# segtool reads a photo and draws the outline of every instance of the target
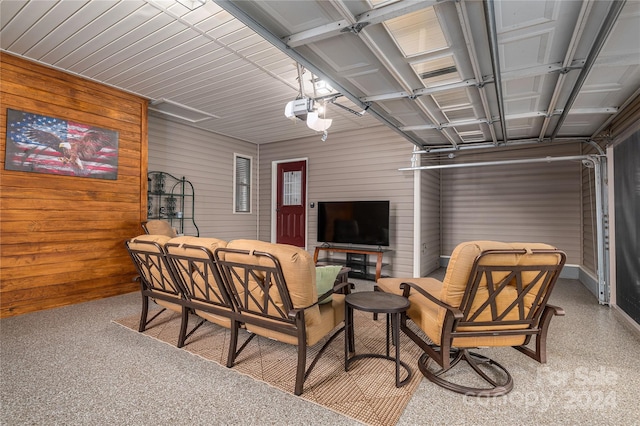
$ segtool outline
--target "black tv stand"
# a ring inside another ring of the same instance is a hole
[[[376,281],[381,277],[383,267],[388,265],[388,263],[383,263],[383,255],[392,251],[391,249],[385,249],[380,247],[374,248],[368,248],[341,246],[333,246],[324,244],[321,246],[316,246],[314,254],[314,263],[318,264],[318,259],[320,252],[346,253],[346,259],[335,259],[328,258],[320,260],[320,263],[335,263],[342,264],[350,268],[349,276],[353,278],[357,278]],[[369,256],[376,256],[376,262],[369,262]],[[375,274],[369,269],[375,266]]]

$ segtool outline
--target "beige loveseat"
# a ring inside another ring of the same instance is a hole
[[[244,347],[256,334],[297,346],[298,356],[294,394],[302,394],[304,381],[315,364],[315,359],[306,370],[306,348],[316,344],[330,334],[317,356],[321,355],[324,349],[344,327],[344,298],[348,288],[348,283],[337,285],[327,293],[319,295],[316,284],[316,269],[311,255],[302,248],[280,244],[274,244],[256,240],[236,240],[228,242],[212,238],[184,237],[171,238],[149,235],[143,235],[130,240],[127,244],[135,264],[136,254],[131,248],[139,246],[142,240],[155,240],[164,242],[153,249],[163,252],[167,268],[175,287],[182,290],[177,303],[167,307],[175,310],[185,307],[204,319],[229,328],[231,332],[231,341],[226,366],[231,367]],[[149,284],[144,278],[150,274],[141,270],[144,308],[144,298],[149,297],[161,303],[153,294],[145,291]],[[237,350],[240,328],[246,328],[251,333]],[[182,328],[186,329],[187,318],[184,314]],[[181,331],[181,341],[190,336]],[[139,262],[135,266],[145,266]]]

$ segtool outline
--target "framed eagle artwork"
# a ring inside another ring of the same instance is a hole
[[[117,176],[118,162],[118,132],[73,121],[10,109],[7,109],[7,124],[5,170],[10,170],[114,180]]]

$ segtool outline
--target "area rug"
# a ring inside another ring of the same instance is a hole
[[[395,388],[395,363],[389,360],[374,358],[359,359],[351,363],[348,372],[344,372],[344,336],[343,332],[331,343],[314,368],[304,384],[304,392],[300,397],[367,424],[384,426],[396,424],[423,376],[416,367],[421,350],[401,332],[401,360],[409,365],[413,372],[411,380],[401,388]],[[295,379],[296,357],[296,347],[269,339],[256,336],[237,358],[233,370],[259,380],[288,393],[293,393]],[[228,329],[207,322],[191,335],[182,349],[218,364],[225,366],[230,334]],[[375,322],[370,314],[354,311],[355,341],[356,353],[385,353],[385,320],[383,315]],[[166,310],[152,322],[145,334],[175,347],[179,333],[180,315]],[[137,333],[139,316],[135,315],[113,321]],[[324,342],[322,341],[308,349],[307,367]],[[239,345],[247,338],[248,332],[241,331]],[[197,324],[198,318],[191,317],[189,324]],[[392,345],[392,354],[396,351]],[[402,368],[401,377],[405,376]]]

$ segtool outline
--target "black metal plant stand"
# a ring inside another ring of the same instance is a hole
[[[195,222],[195,199],[194,188],[191,182],[184,177],[179,178],[165,172],[155,171],[150,171],[148,174],[148,207],[147,212],[148,220],[158,219],[163,220],[167,220],[172,226],[176,228],[178,234],[193,234],[199,237],[199,229]]]

